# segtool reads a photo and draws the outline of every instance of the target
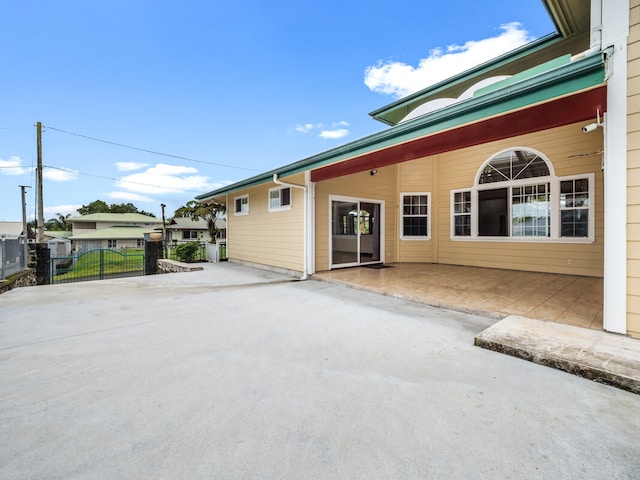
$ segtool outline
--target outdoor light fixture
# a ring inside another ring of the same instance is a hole
[[[370,171],[370,175],[373,176],[377,174],[377,170],[375,169],[374,169]]]

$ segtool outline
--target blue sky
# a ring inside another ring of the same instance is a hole
[[[368,113],[410,93],[555,30],[540,0],[449,1],[445,2],[403,1],[259,1],[225,0],[193,1],[135,0],[32,2],[0,0],[3,36],[0,52],[4,72],[0,76],[0,220],[21,220],[20,185],[32,185],[27,194],[28,216],[35,216],[36,121],[43,123],[44,204],[45,218],[75,212],[75,208],[99,199],[109,203],[129,203],[160,216],[160,203],[166,203],[168,215],[195,196],[264,171],[310,156],[389,127],[370,118]]]

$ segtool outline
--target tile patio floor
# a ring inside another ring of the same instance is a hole
[[[530,272],[435,264],[386,264],[383,268],[358,267],[339,269],[316,273],[312,277],[321,280],[344,283],[355,287],[401,297],[428,304],[457,310],[501,316],[516,315],[599,330],[603,328],[603,278]]]

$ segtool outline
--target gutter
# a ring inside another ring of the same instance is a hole
[[[304,185],[295,184],[283,181],[278,178],[278,173],[273,173],[273,181],[275,184],[293,188],[298,188],[303,190],[303,261],[303,274],[300,278],[301,282],[308,279],[308,253],[307,230],[308,232],[307,223],[307,197],[308,187]]]

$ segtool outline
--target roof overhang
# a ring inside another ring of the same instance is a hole
[[[485,143],[570,124],[595,118],[597,110],[602,113],[606,111],[606,85],[598,87],[552,100],[547,102],[448,130],[370,153],[350,160],[323,167],[312,171],[310,180],[318,182],[350,174],[382,167]]]
[[[551,102],[602,85],[604,81],[604,65],[600,55],[591,55],[537,75],[492,91],[484,95],[472,98],[369,136],[285,166],[278,168],[196,197],[200,201],[223,200],[225,195],[270,182],[275,174],[282,178],[308,170],[312,171],[312,182],[323,176],[317,171],[327,166],[325,171],[340,171],[340,165],[330,165],[347,162],[351,165],[358,165],[358,158],[378,159],[386,155],[378,152],[390,152],[408,142],[429,137],[452,130],[483,128],[470,126],[491,119],[495,128],[503,128],[496,118],[523,109],[533,112],[548,111],[521,131],[534,131],[595,117],[597,107],[603,113],[606,107],[605,102],[600,96],[589,98],[590,103],[577,106],[565,115],[551,110],[565,107]],[[507,133],[512,125],[504,125],[504,134],[508,136],[515,133]],[[518,121],[525,121],[528,113],[518,113],[516,117],[523,117]],[[394,159],[393,163],[409,160],[401,156]],[[362,169],[368,168],[372,161],[364,161]],[[482,138],[493,138],[477,136],[476,143]]]

